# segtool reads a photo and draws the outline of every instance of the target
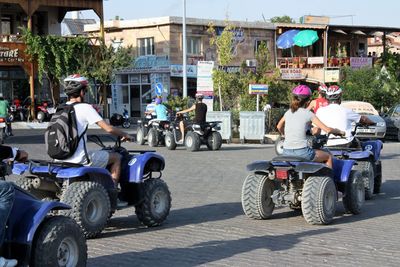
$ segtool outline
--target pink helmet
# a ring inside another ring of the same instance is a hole
[[[311,90],[308,86],[304,85],[298,85],[292,90],[292,94],[300,98],[304,98],[302,99],[308,98],[312,95]]]

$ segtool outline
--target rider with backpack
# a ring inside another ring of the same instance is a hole
[[[116,136],[122,137],[122,141],[128,141],[132,139],[127,133],[113,127],[104,120],[90,104],[84,103],[84,98],[87,91],[88,83],[88,79],[78,74],[75,74],[67,77],[64,81],[64,89],[68,99],[65,105],[59,108],[52,118],[45,134],[45,138],[48,155],[54,159],[66,162],[104,168],[109,167],[114,184],[118,185],[121,168],[121,159],[118,153],[103,150],[95,151],[87,151],[86,147],[87,139],[86,132],[89,125],[96,124],[105,131]]]

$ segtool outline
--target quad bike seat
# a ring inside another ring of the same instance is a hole
[[[307,159],[302,157],[290,156],[277,156],[279,157],[275,157],[271,160],[273,161],[277,161],[294,162],[306,162],[311,161]]]

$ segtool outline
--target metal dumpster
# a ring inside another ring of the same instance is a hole
[[[242,144],[247,140],[260,140],[260,143],[264,144],[265,128],[265,112],[261,111],[260,112],[252,111],[243,111],[239,113],[240,121],[240,125],[239,129],[240,135],[240,140]]]
[[[221,128],[220,133],[222,137],[223,140],[226,140],[227,144],[231,142],[232,134],[232,115],[230,111],[208,111],[206,117],[206,121],[222,121],[221,125],[220,123]]]

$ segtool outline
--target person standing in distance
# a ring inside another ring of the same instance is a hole
[[[189,112],[194,110],[195,112],[195,117],[193,121],[193,123],[200,124],[202,124],[206,122],[207,105],[202,102],[204,97],[203,94],[198,93],[195,95],[196,99],[196,103],[189,108],[178,112],[175,114],[181,114]],[[178,144],[183,144],[185,133],[185,129],[187,122],[188,121],[180,121],[179,126],[181,132],[182,138],[178,142]]]

